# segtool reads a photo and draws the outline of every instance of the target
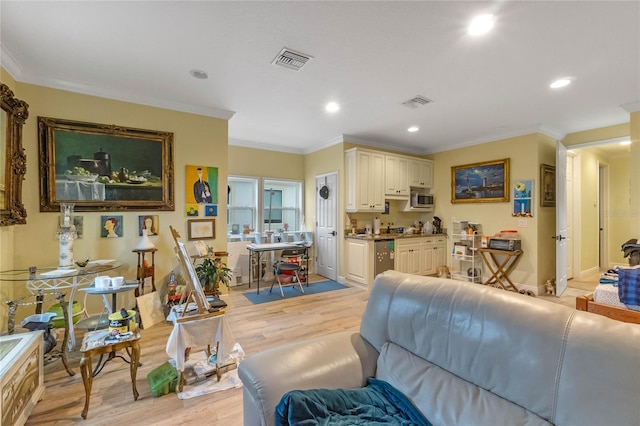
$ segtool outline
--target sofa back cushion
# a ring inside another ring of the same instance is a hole
[[[387,382],[411,399],[416,406],[433,425],[539,425],[550,426],[550,423],[523,408],[480,387],[464,380],[439,367],[392,343],[385,343],[378,359],[376,377]]]
[[[640,327],[581,312],[562,306],[515,293],[479,285],[432,277],[424,277],[388,271],[376,278],[361,325],[361,335],[381,352],[385,343],[393,343],[414,355],[467,382],[523,408],[541,418],[558,425],[575,424],[577,419],[586,419],[586,424],[639,424],[640,410],[637,398],[640,393]],[[598,348],[599,333],[606,334],[607,349]]]

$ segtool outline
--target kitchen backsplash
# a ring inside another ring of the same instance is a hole
[[[434,213],[426,213],[406,212],[400,211],[400,202],[396,200],[388,200],[389,204],[389,214],[375,213],[348,213],[348,217],[353,221],[356,220],[357,224],[356,228],[360,229],[364,229],[366,224],[369,224],[373,226],[374,220],[376,218],[380,219],[381,225],[381,229],[386,230],[387,226],[396,227],[412,227],[415,221],[420,221],[424,222],[432,220]],[[345,223],[345,229],[349,229],[352,227],[347,223]]]

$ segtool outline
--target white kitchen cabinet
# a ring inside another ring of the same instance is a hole
[[[437,273],[438,267],[445,264],[446,241],[444,236],[426,236],[424,237],[407,237],[396,239],[396,258],[395,269],[399,271],[419,275],[431,275]]]
[[[346,212],[383,212],[385,199],[384,192],[384,154],[378,152],[365,150],[355,148],[345,152],[346,180]]]
[[[435,235],[425,238],[425,248],[423,256],[423,266],[422,275],[432,275],[437,273],[439,267],[446,264],[446,237],[441,235]]]
[[[387,198],[394,199],[408,199],[410,193],[409,184],[409,159],[410,158],[392,155],[385,155],[385,194]]]
[[[373,248],[373,241],[362,240],[347,238],[345,240],[345,248],[347,272],[347,280],[356,283],[362,284],[368,287],[372,284],[373,278],[373,263],[374,259]]]
[[[431,160],[413,159],[409,161],[409,184],[411,187],[428,188],[433,188],[433,163]]]
[[[421,238],[409,238],[405,239],[395,239],[395,246],[396,250],[395,257],[395,269],[399,271],[412,274],[421,275],[422,267],[421,262],[422,250],[423,250]]]

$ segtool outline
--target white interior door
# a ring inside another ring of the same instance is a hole
[[[567,208],[567,280],[574,278],[574,245],[575,239],[573,238],[574,222],[574,216],[575,210],[574,206],[575,202],[574,193],[575,195],[574,186],[574,176],[573,161],[575,157],[569,155],[567,158],[566,180]]]
[[[330,279],[337,280],[337,198],[337,172],[333,173],[316,176],[315,182],[316,190],[316,229],[315,233],[316,237],[315,251],[316,257],[316,273]]]
[[[556,233],[555,237],[556,243],[556,296],[560,296],[566,289],[567,285],[567,187],[566,179],[567,177],[567,149],[558,140],[557,144],[556,157]]]

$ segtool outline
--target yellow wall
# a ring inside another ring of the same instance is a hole
[[[537,212],[536,218],[537,224],[537,243],[538,263],[537,261],[538,285],[549,279],[556,277],[556,241],[552,238],[556,233],[556,209],[552,207],[540,207],[540,180],[541,174],[540,170],[541,164],[552,165],[556,165],[556,140],[546,135],[537,134],[538,144],[538,171],[535,177],[535,194],[536,198],[534,202]]]
[[[540,158],[539,148],[540,138],[539,134],[531,134],[438,153],[430,155],[434,162],[434,193],[437,200],[435,214],[442,219],[444,227],[452,231],[452,220],[467,220],[481,223],[484,235],[492,235],[504,229],[517,229],[522,242],[523,255],[511,275],[512,282],[536,287],[552,276],[544,275],[539,270],[538,235],[544,231],[553,235],[553,230],[540,228],[549,227],[551,221],[546,218],[555,209],[548,207],[540,207],[538,182]],[[513,180],[526,179],[533,179],[535,194],[533,218],[520,218],[512,217],[512,201],[495,203],[473,203],[451,204],[451,167],[480,162],[497,160],[502,158],[510,158],[510,176],[509,189]],[[526,221],[528,227],[518,228],[518,219]],[[544,261],[555,264],[555,259],[549,255]],[[539,219],[545,217],[543,222]],[[549,160],[545,155],[545,161]]]
[[[609,259],[610,263],[619,264],[628,264],[628,259],[624,258],[621,249],[622,244],[627,241],[633,236],[630,233],[631,224],[630,189],[629,183],[630,179],[630,157],[627,155],[612,157],[609,161],[609,206],[607,218],[609,226]]]
[[[604,141],[629,136],[630,128],[630,123],[625,123],[616,125],[572,133],[567,135],[561,142],[567,147],[591,142]]]
[[[226,201],[228,145],[227,120],[220,119],[162,109],[79,94],[11,81],[10,87],[18,98],[28,102],[30,115],[24,128],[23,143],[27,158],[27,172],[23,187],[23,200],[28,216],[26,225],[13,226],[2,230],[2,270],[8,267],[25,268],[32,265],[51,266],[57,264],[58,244],[56,237],[58,213],[39,213],[39,189],[37,123],[37,116],[60,118],[86,122],[114,124],[122,126],[174,132],[175,212],[156,212],[160,218],[160,235],[150,238],[158,249],[155,259],[156,269],[156,287],[164,289],[165,277],[178,265],[173,249],[174,245],[169,229],[170,224],[181,233],[183,241],[187,240],[187,218],[185,212],[185,165],[204,165],[219,168],[218,191],[220,195],[216,231],[219,239],[206,242],[217,250],[226,250]],[[84,219],[84,238],[76,240],[74,247],[75,258],[113,258],[124,264],[116,273],[124,275],[127,279],[135,279],[136,255],[131,252],[140,238],[137,234],[137,216],[148,212],[119,212],[124,218],[124,237],[116,239],[100,239],[100,212],[80,212]],[[9,285],[3,283],[0,297],[4,300],[24,294],[24,283]],[[4,329],[5,313],[0,311],[0,320]],[[100,306],[100,300],[92,300],[93,307]],[[131,294],[126,302],[131,306],[134,302]],[[7,81],[5,72],[1,80]]]
[[[631,166],[630,169],[630,190],[631,194],[630,205],[631,218],[630,231],[630,237],[640,239],[640,110],[630,114],[630,138],[632,143],[630,149]]]
[[[301,154],[286,153],[236,146],[229,146],[228,151],[228,169],[230,175],[239,176],[264,177],[278,179],[305,180],[305,156]]]

